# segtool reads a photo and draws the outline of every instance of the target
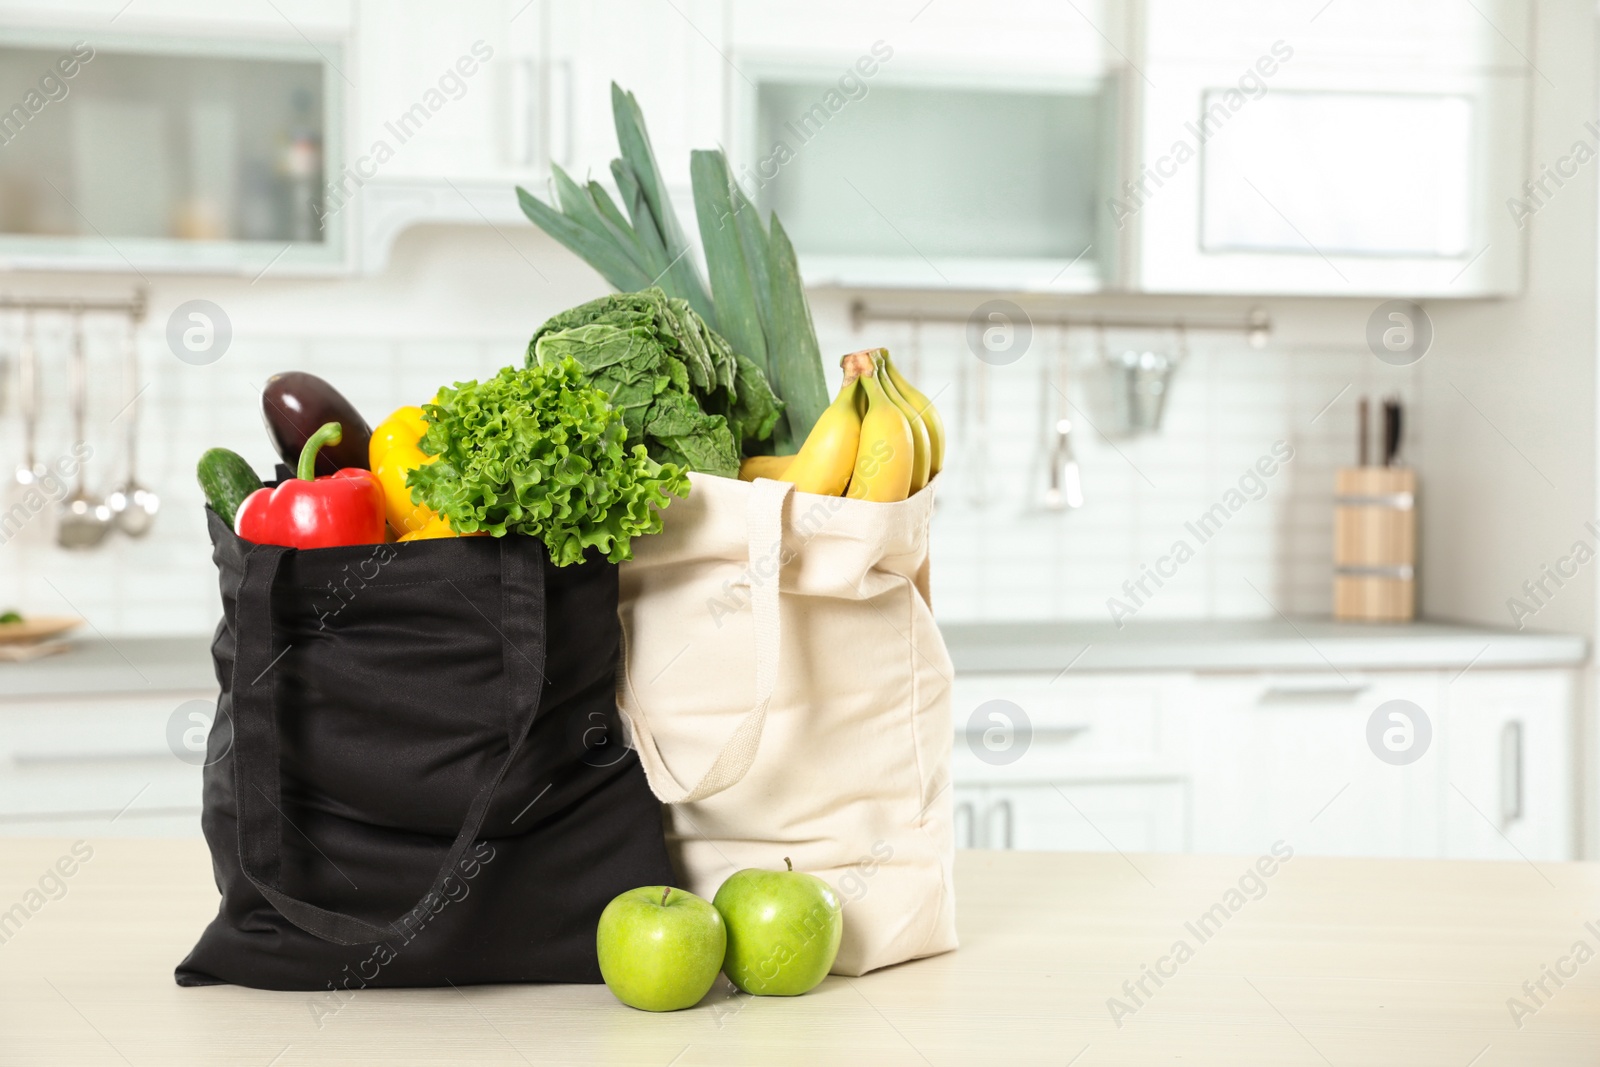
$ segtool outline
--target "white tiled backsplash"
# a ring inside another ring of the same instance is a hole
[[[1354,461],[1355,398],[1408,381],[1357,345],[1249,348],[1242,336],[1193,334],[1171,389],[1163,430],[1144,437],[1103,436],[1085,423],[1111,431],[1114,418],[1103,402],[1093,333],[1039,330],[1024,358],[1005,367],[984,367],[968,351],[960,327],[923,325],[916,345],[909,327],[890,325],[852,334],[840,298],[823,296],[816,309],[824,353],[838,354],[869,343],[888,345],[942,411],[952,436],[933,540],[935,609],[941,619],[1109,619],[1108,598],[1119,597],[1139,617],[1233,618],[1325,613],[1330,602],[1331,488],[1334,467]],[[258,386],[276,370],[307,369],[336,383],[375,424],[395,406],[425,401],[440,384],[486,375],[521,358],[528,335],[554,306],[530,307],[524,329],[427,333],[382,318],[369,336],[315,334],[259,321],[238,331],[224,359],[203,368],[180,363],[166,348],[163,317],[145,324],[140,340],[145,377],[140,479],[160,492],[163,506],[152,534],[142,542],[114,536],[95,552],[69,553],[53,546],[53,521],[44,513],[0,547],[0,605],[38,614],[80,613],[103,635],[208,632],[221,611],[193,464],[208,446],[233,447],[267,473],[273,458],[260,424]],[[1087,504],[1081,510],[1053,514],[1042,509],[1044,430],[1057,416],[1043,412],[1041,366],[1064,343],[1069,356],[1074,439]],[[90,487],[103,492],[122,474],[123,390],[117,353],[118,324],[105,319],[88,325],[95,378]],[[69,447],[65,321],[39,321],[46,401],[40,458],[58,457]],[[1205,544],[1187,526],[1215,504],[1280,440],[1294,449],[1294,458],[1268,480],[1262,499],[1246,501]],[[1195,551],[1159,589],[1149,577],[1136,603],[1121,587],[1172,552],[1180,539]],[[21,452],[12,374],[0,425],[0,470],[7,479]],[[1171,344],[1171,335],[1108,333],[1107,349]],[[987,426],[987,464],[976,463],[979,426]],[[979,375],[985,376],[986,418],[978,416]],[[13,352],[14,321],[7,324],[5,352]]]
[[[1122,618],[1246,618],[1327,613],[1331,608],[1332,486],[1335,468],[1355,463],[1357,400],[1364,393],[1405,391],[1406,376],[1378,362],[1365,348],[1250,347],[1240,334],[1189,335],[1186,358],[1174,375],[1161,431],[1143,436],[1119,436],[1099,342],[1091,330],[1036,331],[1029,353],[1009,367],[984,366],[968,351],[960,327],[922,325],[919,347],[910,328],[872,338],[899,353],[898,362],[919,366],[918,382],[937,402],[951,431],[951,457],[941,481],[933,545],[934,610],[943,619],[971,620],[1064,618],[1112,621],[1114,597]],[[1042,375],[1065,345],[1073,445],[1081,470],[1085,504],[1075,511],[1050,511],[1041,505],[1047,482],[1046,431],[1062,413],[1040,400],[1058,398]],[[1107,331],[1104,350],[1173,348],[1172,334]],[[1265,456],[1273,476],[1247,480],[1243,493],[1229,495]],[[864,343],[841,334],[823,337],[824,351]],[[1288,463],[1277,464],[1273,447],[1279,442],[1294,452]],[[1219,503],[1234,509],[1204,524],[1201,517]],[[987,419],[978,415],[980,393],[987,395]],[[1405,451],[1416,456],[1421,444],[1412,436]],[[1158,565],[1169,577],[1148,576]]]

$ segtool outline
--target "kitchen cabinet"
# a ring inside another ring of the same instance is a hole
[[[393,18],[392,5],[360,0],[356,37],[363,87],[352,139],[350,169],[337,177],[335,197],[359,223],[358,260],[362,271],[375,274],[386,268],[392,245],[407,228],[426,223],[511,225],[521,218],[513,190],[515,185],[540,186],[548,173],[551,103],[544,0],[465,0],[461,3],[408,8],[407,18]]]
[[[216,691],[195,690],[139,694],[69,694],[0,700],[0,834],[62,836],[192,836],[200,834],[202,741],[214,712]]]
[[[1478,296],[1516,293],[1522,282],[1522,240],[1518,219],[1506,205],[1525,199],[1527,101],[1532,76],[1526,61],[1531,10],[1510,0],[1475,6],[1440,0],[1359,1],[1330,5],[1313,19],[1267,0],[1235,0],[1202,8],[1179,0],[1151,0],[1145,12],[1133,166],[1107,205],[1130,247],[1123,283],[1140,291],[1330,295]]]
[[[724,0],[596,0],[579,5],[546,0],[464,0],[449,4],[394,4],[363,0],[317,6],[286,2],[243,11],[169,0],[142,1],[125,14],[18,2],[0,3],[10,41],[54,47],[89,35],[97,52],[176,56],[189,60],[120,79],[116,93],[131,98],[164,78],[182,98],[160,114],[129,114],[129,99],[98,110],[78,102],[94,95],[74,84],[71,115],[104,112],[105,118],[67,147],[94,151],[74,172],[117,176],[114,185],[86,190],[89,202],[131,216],[124,233],[90,209],[83,220],[43,184],[41,174],[72,195],[65,179],[8,150],[0,164],[0,232],[2,265],[51,269],[182,270],[294,273],[383,270],[397,236],[418,224],[524,225],[513,188],[519,184],[544,197],[552,164],[609,184],[609,162],[616,154],[610,87],[613,80],[639,97],[667,181],[680,205],[689,206],[688,152],[725,142],[727,82],[737,76],[726,57]],[[317,80],[311,124],[299,111],[276,117],[250,155],[248,113],[276,99],[270,91],[192,92],[195,68],[227,59],[236,65],[303,59]],[[133,167],[100,165],[110,148],[153,140],[173,141],[172,159]],[[6,59],[0,70],[11,70],[19,100],[39,63]],[[36,203],[55,213],[34,225],[26,213]],[[75,118],[54,131],[64,137],[90,120]],[[236,134],[242,147],[232,154],[217,148]],[[103,30],[111,14],[119,15],[116,34]],[[113,65],[104,60],[86,69],[91,74]]]
[[[221,36],[238,34],[251,36],[301,32],[316,40],[341,36],[351,28],[354,0],[275,0],[270,4],[219,4],[206,0],[141,0],[131,5],[122,0],[0,0],[0,18],[9,27],[56,30],[84,36],[84,30],[100,35],[113,20],[117,31],[167,35],[180,31]]]
[[[610,83],[634,91],[644,111],[665,179],[682,215],[690,212],[689,152],[727,145],[735,175],[764,208],[779,208],[795,238],[809,282],[1082,290],[1099,287],[1117,248],[1096,205],[1114,165],[1117,97],[1107,58],[1126,34],[1121,4],[1098,3],[1071,10],[1033,0],[998,11],[970,0],[892,12],[842,5],[696,0],[667,4],[625,0],[560,5],[552,0],[474,0],[393,20],[375,0],[362,0],[356,32],[365,89],[352,157],[362,206],[361,260],[365,270],[381,270],[398,233],[421,222],[512,224],[521,219],[509,186],[521,184],[544,196],[551,163],[609,185],[608,162],[616,155]],[[872,101],[837,122],[830,138],[814,140],[776,184],[770,182],[775,125],[810,106],[842,77],[857,78],[861,61],[873,64]],[[465,49],[480,39],[495,55],[464,91],[400,144],[394,129]],[[841,197],[835,170],[865,145],[881,165],[853,178],[861,196]],[[995,151],[1007,156],[1013,178],[1003,193],[996,184]],[[905,121],[931,102],[942,123]],[[393,150],[386,162],[374,160],[379,143]]]
[[[1188,848],[1186,790],[1180,781],[1146,783],[1023,784],[1000,786],[961,786],[955,790],[957,846],[962,848],[1011,849],[1038,851],[1104,851],[1114,847],[1125,852],[1187,852]]]
[[[609,161],[617,155],[610,86],[613,81],[639,96],[661,161],[681,162],[686,185],[688,148],[715,146],[721,135],[723,65],[717,43],[723,21],[720,0],[694,0],[674,5],[631,0],[599,0],[579,5],[543,0],[477,0],[409,8],[405,19],[394,18],[388,4],[363,0],[358,31],[365,89],[359,143],[385,141],[394,146],[393,160],[378,167],[386,178],[482,183],[521,184],[541,191],[554,163],[581,181],[591,177],[608,181]]]
[[[1378,707],[1396,699],[1420,708],[1434,730],[1441,726],[1443,683],[1436,671],[1197,676],[1191,680],[1195,850],[1258,854],[1280,838],[1304,853],[1331,855],[1423,856],[1440,855],[1440,825],[1445,761],[1437,735],[1411,741],[1424,752],[1416,761],[1399,767],[1380,762],[1368,744],[1367,721]]]
[[[776,211],[792,236],[807,283],[839,286],[1083,291],[1099,288],[1115,261],[1117,245],[1100,205],[1116,174],[1118,123],[1117,40],[1126,37],[1121,4],[1053,5],[1030,2],[1000,7],[963,2],[885,7],[733,1],[730,60],[740,75],[731,81],[729,147],[734,173],[762,209]]]
[[[1448,750],[1450,789],[1444,800],[1443,826],[1447,853],[1505,859],[1558,860],[1571,858],[1573,827],[1571,805],[1574,750],[1570,717],[1562,712],[1576,699],[1571,675],[1547,671],[1470,672],[1450,687]]]
[[[722,0],[682,0],[674,4],[611,0],[562,5],[554,0],[476,0],[415,10],[399,20],[378,0],[363,0],[357,36],[367,78],[354,161],[365,169],[350,180],[362,207],[361,260],[363,271],[381,271],[398,234],[417,224],[525,225],[513,188],[519,185],[548,200],[552,164],[560,166],[579,182],[595,179],[610,187],[609,162],[618,155],[612,109],[611,82],[635,93],[644,110],[656,155],[680,212],[690,210],[689,151],[722,143],[726,78],[734,75],[722,56]]]
[[[76,82],[70,107],[51,103],[0,162],[0,265],[16,268],[321,273],[383,270],[397,235],[418,224],[524,225],[512,186],[545,193],[552,164],[606,183],[615,148],[609,92],[613,79],[638,95],[679,214],[691,215],[688,160],[691,149],[726,145],[735,175],[760,206],[783,216],[811,285],[968,290],[1476,297],[1518,293],[1523,282],[1523,227],[1550,190],[1526,189],[1532,11],[1518,0],[1339,0],[1314,15],[1268,0],[984,4],[971,0],[862,5],[833,0],[591,0],[474,0],[394,9],[378,0],[220,7],[184,0],[143,0],[133,6],[5,0],[0,15],[14,50],[91,38],[100,55],[182,57],[104,91]],[[235,72],[300,63],[314,83],[284,91],[244,77],[237,92],[193,91],[195,72],[221,64]],[[0,64],[23,93],[36,56],[11,51]],[[167,146],[136,168],[115,161],[152,141]],[[183,106],[148,97],[157,82]]]
[[[1185,684],[1181,676],[1019,674],[957,675],[952,693],[958,732],[953,757],[956,838],[959,847],[1052,850],[1188,851],[1189,839],[1184,725],[1181,709]]]
[[[513,24],[509,0],[465,0],[439,5],[408,5],[404,18],[396,17],[391,5],[364,0],[359,5],[356,38],[361,93],[351,148],[351,196],[363,182],[379,177],[460,180],[533,174],[537,83],[528,68],[538,55],[538,0]],[[521,49],[512,48],[514,24]]]
[[[1095,0],[1067,5],[1045,0],[1015,0],[1002,6],[975,0],[901,0],[888,4],[867,5],[840,0],[728,0],[729,37],[735,63],[793,62],[806,65],[835,63],[841,71],[879,39],[892,46],[895,60],[935,77],[975,75],[1000,63],[1015,77],[1103,73],[1118,49],[1128,48],[1128,6],[1118,0]]]
[[[689,192],[689,150],[714,148],[725,142],[725,100],[730,82],[740,76],[727,60],[726,9],[723,0],[674,0],[673,4],[638,0],[593,0],[580,4],[566,4],[550,2],[549,32],[551,69],[558,91],[552,107],[558,117],[553,158],[581,181],[590,177],[610,186],[609,161],[618,155],[611,97],[612,82],[634,93],[643,111],[663,176],[677,197],[680,215],[692,210]]]
[[[953,762],[957,839],[960,847],[1195,852],[1259,854],[1281,839],[1301,854],[1559,860],[1574,856],[1571,742],[1576,678],[1569,668],[1419,669],[1111,673],[959,673],[952,691],[957,733]]]
[[[1476,7],[1447,0],[1358,0],[1307,13],[1269,0],[1042,5],[912,4],[892,8],[731,0],[730,148],[740,179],[787,221],[809,283],[858,287],[1334,295],[1475,296],[1516,293],[1522,281],[1522,234],[1511,202],[1526,200],[1529,9],[1511,0]]]
[[[1187,749],[1186,724],[1182,708],[1186,688],[1182,676],[1083,675],[1055,677],[1049,674],[1008,674],[957,675],[951,695],[958,735],[952,762],[957,784],[1009,785],[1030,783],[1141,782],[1179,777]]]
[[[331,33],[314,39],[280,19],[273,25],[223,23],[212,32],[153,32],[161,23],[152,12],[110,30],[98,23],[88,30],[70,13],[42,21],[35,11],[0,9],[7,36],[0,53],[0,100],[17,101],[0,124],[0,265],[11,269],[234,272],[258,275],[270,265],[279,272],[321,274],[345,269],[348,227],[324,201],[325,178],[342,170],[346,89],[344,41]]]

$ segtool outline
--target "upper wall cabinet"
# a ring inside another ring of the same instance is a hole
[[[359,0],[355,18],[357,61],[351,73],[360,87],[347,169],[331,177],[330,196],[358,225],[357,261],[364,272],[384,270],[395,239],[408,228],[423,223],[502,224],[518,217],[513,186],[535,184],[548,170],[551,119],[546,0],[458,0],[449,4],[407,4],[401,13],[393,3]]]
[[[0,268],[313,272],[383,269],[396,236],[420,222],[522,225],[514,185],[546,195],[552,166],[607,183],[615,146],[610,83],[636,93],[679,212],[689,217],[689,151],[722,145],[750,197],[783,218],[810,283],[855,287],[1461,297],[1515,293],[1522,283],[1524,237],[1509,202],[1526,201],[1531,6],[1521,0],[1209,0],[884,0],[451,0],[285,0],[247,4],[161,0],[0,0],[0,108],[11,107],[0,159]],[[82,40],[94,59],[67,54]]]
[[[634,93],[645,116],[653,146],[668,186],[688,190],[690,149],[713,148],[725,141],[725,102],[730,83],[739,77],[726,59],[726,9],[722,0],[586,0],[582,3],[549,2],[550,74],[556,90],[552,159],[581,181],[588,177],[610,184],[609,162],[619,154],[613,120],[611,83]]]
[[[0,264],[7,268],[130,271],[259,271],[271,264],[281,271],[322,272],[344,267],[346,231],[340,222],[329,225],[324,179],[342,166],[346,86],[339,74],[345,51],[338,36],[301,37],[291,27],[215,26],[215,33],[162,33],[153,13],[120,24],[114,32],[80,23],[72,13],[7,12],[0,44],[0,142]]]
[[[431,178],[457,181],[531,174],[537,165],[537,63],[540,2],[535,0],[514,24],[506,0],[456,0],[448,4],[407,4],[401,12],[392,4],[361,0],[356,25],[358,60],[350,73],[360,87],[347,187],[375,179]],[[528,31],[518,37],[522,52],[513,48],[513,29]]]
[[[1507,201],[1520,197],[1527,170],[1525,139],[1529,84],[1529,5],[1512,0],[1465,5],[1451,0],[1335,0],[1320,10],[1265,0],[1235,0],[1201,7],[1181,0],[1149,0],[1138,72],[1130,82],[1139,101],[1135,163],[1105,207],[1130,247],[1124,283],[1142,291],[1335,295],[1469,296],[1514,293],[1522,286],[1522,238]]]
[[[1114,236],[1099,207],[1114,182],[1118,123],[1117,52],[1125,31],[1111,5],[1025,2],[1000,6],[959,0],[874,5],[733,0],[729,64],[733,69],[729,142],[735,174],[761,207],[777,211],[794,241],[808,282],[846,286],[1080,291],[1099,288],[1116,261]]]
[[[560,166],[578,180],[609,180],[609,161],[618,154],[612,117],[611,82],[635,93],[643,108],[667,182],[687,190],[689,148],[713,146],[723,140],[726,83],[734,75],[723,59],[725,12],[722,0],[584,0],[583,4],[543,0],[459,0],[450,4],[409,4],[399,19],[390,0],[360,0],[358,30],[362,100],[351,175],[344,176],[362,207],[361,263],[365,270],[381,270],[396,235],[419,222],[521,224],[515,185],[547,197],[551,166]]]
[[[1124,0],[1085,0],[1067,5],[1055,0],[1013,0],[999,5],[983,0],[899,0],[870,4],[839,0],[727,0],[731,61],[741,81],[750,74],[743,61],[789,60],[808,64],[825,59],[837,61],[839,74],[878,41],[891,47],[897,63],[930,72],[950,71],[976,75],[997,64],[1018,75],[1093,74],[1104,70],[1110,57],[1127,48],[1128,27]]]
[[[687,182],[687,148],[712,146],[722,137],[723,87],[728,76],[718,43],[724,22],[721,0],[647,3],[642,0],[586,0],[581,4],[542,0],[459,0],[449,4],[407,5],[404,18],[395,18],[392,3],[362,0],[357,34],[361,44],[362,136],[391,147],[391,160],[373,167],[387,177],[501,183],[510,197],[513,183],[542,185],[554,163],[578,177],[603,177],[616,153],[610,87],[613,80],[639,97],[663,164],[681,164]]]

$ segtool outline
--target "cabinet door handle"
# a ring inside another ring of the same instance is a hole
[[[1013,811],[1011,802],[1007,798],[994,802],[985,817],[985,833],[986,845],[1010,850],[1014,847],[1013,838]],[[1003,817],[1003,834],[999,837],[1000,845],[994,846],[994,839],[989,833],[988,824],[997,813]]]
[[[962,801],[955,806],[954,813],[954,833],[957,848],[966,849],[971,849],[975,847],[975,816],[973,804],[969,801]]]
[[[1302,685],[1280,683],[1270,685],[1262,691],[1258,700],[1260,704],[1283,703],[1299,703],[1334,700],[1353,700],[1372,687],[1369,682],[1328,682]]]
[[[535,94],[543,97],[537,63],[533,58],[518,59],[509,69],[508,132],[507,158],[513,165],[533,166],[538,163],[542,121],[534,104]]]
[[[1511,720],[1503,724],[1500,737],[1500,804],[1502,825],[1507,825],[1522,818],[1524,811],[1524,795],[1523,727],[1521,721]]]
[[[568,169],[572,166],[574,131],[574,110],[573,67],[570,60],[556,60],[547,64],[544,107],[545,121],[545,157],[542,163],[546,167],[556,163]]]
[[[12,754],[11,763],[17,767],[69,765],[73,764],[142,761],[170,761],[174,759],[173,754],[165,750],[109,750],[105,751],[63,752],[34,752],[20,751]]]

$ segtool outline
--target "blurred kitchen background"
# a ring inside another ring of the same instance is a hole
[[[5,0],[0,28],[0,610],[84,619],[63,653],[0,666],[0,833],[198,833],[200,737],[214,690],[206,650],[220,611],[194,462],[221,445],[269,468],[258,389],[272,372],[305,369],[337,383],[371,421],[515,361],[544,317],[607,291],[601,278],[522,216],[514,186],[548,200],[550,165],[610,184],[612,80],[637,94],[681,219],[692,221],[688,150],[721,145],[756,204],[779,212],[797,244],[825,357],[882,343],[942,410],[952,441],[934,528],[933,599],[954,658],[958,825],[965,847],[1258,852],[1280,838],[1305,852],[1542,861],[1600,856],[1592,644],[1596,616],[1597,8],[1574,0],[1091,0],[1085,1],[463,0],[454,3],[282,0]],[[1416,521],[1416,549],[1374,562],[1335,544],[1339,496],[1375,523]],[[28,480],[80,453],[90,548],[62,548],[66,483],[34,508]],[[1354,614],[1410,614],[1416,621],[1334,621],[1337,557],[1356,588],[1384,590]],[[1362,424],[1377,486],[1335,488],[1340,469],[1357,467]],[[85,385],[84,433],[74,429],[75,365]]]

